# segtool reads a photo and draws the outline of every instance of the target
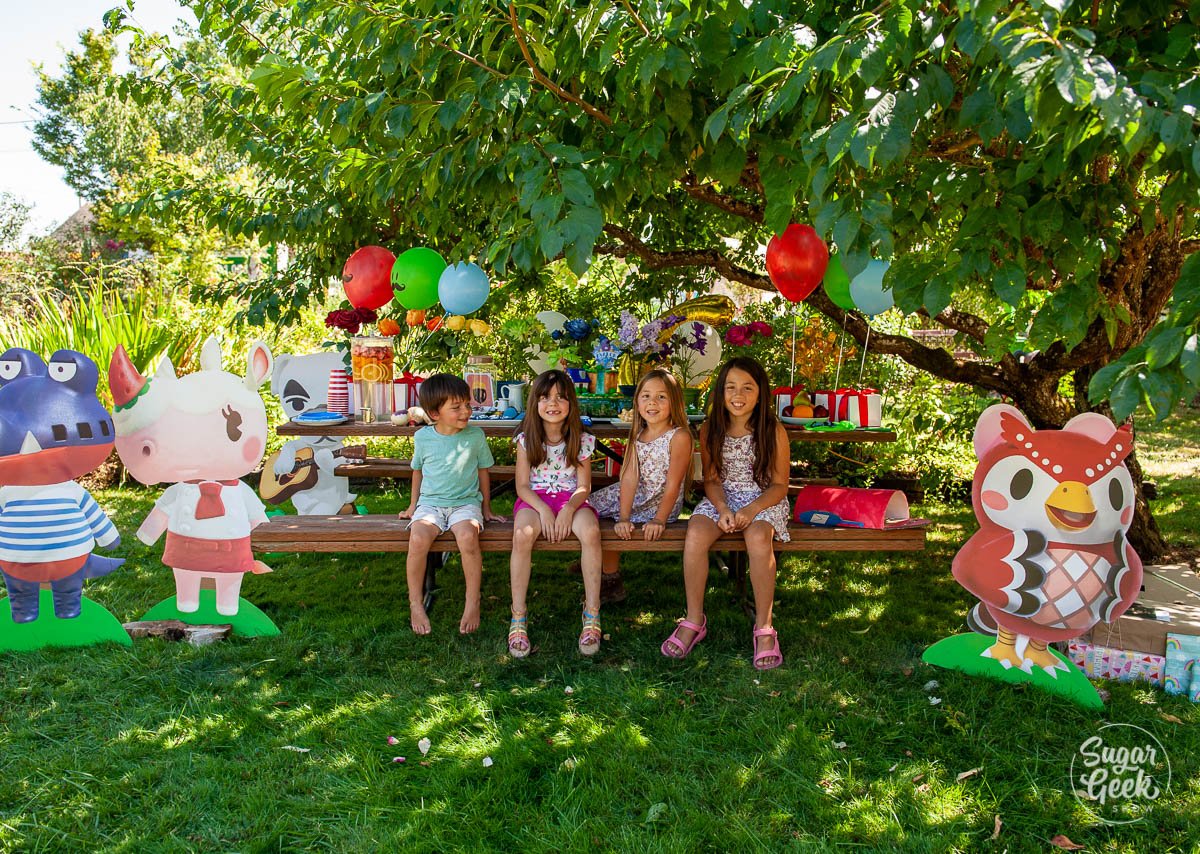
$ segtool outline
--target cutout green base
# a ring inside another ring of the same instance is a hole
[[[112,642],[132,647],[132,640],[125,631],[120,621],[103,607],[85,597],[81,600],[81,615],[72,619],[59,619],[54,615],[52,590],[41,590],[39,598],[39,618],[33,622],[21,624],[13,622],[9,598],[0,599],[0,651],[31,651],[49,647],[77,647]]]
[[[201,589],[199,596],[199,607],[197,611],[189,613],[180,612],[176,605],[176,596],[169,597],[151,608],[141,619],[145,621],[154,620],[179,620],[190,625],[232,625],[232,635],[243,637],[256,637],[275,636],[282,634],[271,619],[255,606],[243,598],[239,598],[238,613],[230,616],[217,613],[215,602],[215,590]]]
[[[1053,694],[1066,698],[1088,709],[1101,710],[1105,707],[1096,689],[1082,672],[1061,654],[1051,648],[1052,655],[1067,664],[1068,672],[1059,671],[1057,677],[1051,676],[1035,666],[1030,674],[1016,668],[1006,669],[993,659],[980,655],[995,642],[995,637],[972,633],[956,635],[942,640],[927,649],[921,658],[926,663],[976,676],[982,676],[1011,684],[1030,683]]]

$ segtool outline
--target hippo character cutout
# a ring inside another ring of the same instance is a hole
[[[350,492],[348,479],[333,474],[340,457],[352,457],[359,448],[345,448],[342,438],[331,436],[304,436],[286,442],[280,450],[266,459],[259,493],[267,503],[280,504],[290,498],[299,515],[354,514],[356,496]],[[286,418],[290,419],[306,412],[326,409],[328,404],[328,382],[331,371],[343,369],[342,354],[333,351],[300,356],[283,354],[276,357],[270,383],[271,391],[279,397]]]
[[[89,493],[72,480],[92,471],[108,457],[114,442],[112,419],[96,397],[98,367],[89,357],[75,351],[58,350],[47,363],[31,351],[12,347],[0,356],[0,565],[8,595],[11,622],[0,617],[0,649],[33,649],[48,645],[69,646],[112,640],[128,645],[130,639],[114,616],[82,596],[84,579],[107,575],[125,562],[92,554],[96,546],[111,548],[121,543],[117,529]]]
[[[1133,449],[1133,431],[1093,412],[1074,417],[1060,430],[1035,430],[1019,410],[1002,403],[986,409],[978,421],[973,442],[979,461],[973,481],[973,506],[981,528],[955,556],[951,571],[958,582],[980,600],[966,622],[979,635],[947,638],[925,652],[926,662],[1014,681],[1032,681],[1094,708],[1102,705],[1098,694],[1077,669],[1047,645],[1081,636],[1099,622],[1112,623],[1138,598],[1143,564],[1125,537],[1134,515],[1135,490],[1124,461]]]
[[[259,465],[267,438],[266,410],[257,390],[271,374],[272,358],[267,345],[255,340],[249,351],[245,378],[222,370],[220,344],[211,336],[202,347],[199,371],[178,378],[169,359],[164,358],[153,377],[140,376],[121,346],[112,356],[108,377],[115,404],[116,450],[133,477],[145,484],[170,483],[138,530],[137,537],[149,546],[167,533],[162,562],[174,571],[177,595],[153,608],[144,619],[180,619],[191,624],[232,623],[235,635],[278,634],[274,624],[254,606],[239,597],[243,574],[271,571],[252,556],[250,530],[266,521],[265,508],[252,488],[239,479]],[[201,590],[202,581],[215,587],[215,602],[208,590]]]

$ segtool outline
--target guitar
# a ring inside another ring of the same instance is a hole
[[[295,494],[311,488],[316,485],[319,474],[319,470],[315,462],[313,449],[309,447],[301,447],[296,452],[296,461],[291,471],[279,476],[275,474],[274,466],[280,452],[276,451],[265,460],[260,481],[259,492],[261,497],[265,502],[276,505],[281,504]],[[366,445],[354,445],[333,449],[333,456],[358,463],[365,462]]]

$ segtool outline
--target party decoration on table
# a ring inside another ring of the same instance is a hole
[[[378,315],[375,310],[363,308],[353,308],[351,309],[338,309],[328,313],[324,322],[327,327],[344,331],[351,335],[357,334],[363,325],[376,322]]]
[[[93,554],[94,547],[113,548],[121,543],[116,527],[87,491],[73,480],[90,472],[106,460],[113,446],[113,421],[96,396],[99,369],[91,359],[77,351],[57,350],[46,363],[32,351],[13,347],[0,355],[0,566],[8,596],[0,607],[0,651],[31,650],[49,646],[77,646],[109,641],[130,645],[130,638],[116,618],[82,595],[84,580],[108,575],[125,561]]]
[[[1200,636],[1170,633],[1167,637],[1165,658],[1163,660],[1163,686],[1168,694],[1177,695],[1186,695],[1192,703],[1200,702]],[[1141,656],[1140,652],[1131,655]]]
[[[138,530],[138,539],[151,546],[166,532],[163,563],[174,571],[177,595],[157,604],[143,619],[178,619],[190,624],[231,623],[235,634],[248,636],[279,634],[271,619],[239,596],[244,572],[265,573],[271,569],[252,557],[250,531],[267,520],[264,505],[250,486],[238,479],[258,467],[267,440],[266,409],[257,390],[272,374],[273,359],[263,342],[254,340],[247,355],[245,377],[221,370],[220,343],[211,336],[201,348],[200,370],[178,378],[171,362],[165,357],[152,377],[143,377],[131,363],[123,347],[118,346],[109,365],[109,380],[115,404],[116,450],[132,476],[143,484],[170,483]],[[209,583],[215,587],[215,593],[200,587]]]
[[[968,618],[968,625],[980,635],[960,635],[939,641],[923,655],[928,663],[1014,681],[1031,681],[1094,709],[1103,704],[1086,678],[1046,645],[1080,636],[1100,622],[1113,623],[1137,598],[1142,582],[1142,562],[1125,537],[1134,514],[1135,491],[1124,461],[1133,449],[1133,433],[1126,425],[1118,428],[1104,416],[1089,412],[1074,417],[1060,430],[1034,430],[1020,411],[1004,403],[987,408],[977,422],[973,442],[979,461],[973,481],[972,499],[980,529],[955,556],[951,569],[957,581],[980,600]]]
[[[774,235],[768,243],[766,254],[766,265],[769,277],[777,289],[789,302],[796,303],[802,301],[822,282],[829,260],[828,248],[811,225],[792,223],[780,234]]]
[[[349,492],[349,479],[333,474],[339,459],[351,453],[344,446],[344,439],[333,436],[302,436],[288,441],[265,460],[259,491],[260,496],[270,504],[280,504],[290,498],[299,515],[354,514],[354,495]],[[285,417],[290,419],[306,413],[329,411],[334,403],[327,397],[329,386],[327,378],[340,372],[345,377],[342,352],[331,351],[305,355],[280,354],[274,358],[269,388],[280,399]]]
[[[592,355],[596,365],[596,392],[603,395],[607,386],[607,374],[613,370],[622,351],[605,335],[601,335],[593,344]]]
[[[831,254],[823,281],[824,288],[831,301],[840,308],[847,311],[854,310],[856,306],[850,292],[850,280],[842,263],[840,254]]]
[[[347,261],[342,272],[342,281],[348,299],[352,307],[375,310],[385,305],[394,298],[390,276],[396,258],[388,249],[378,246],[365,246],[356,250]]]
[[[445,268],[438,281],[438,293],[439,299],[446,312],[452,315],[468,315],[482,307],[488,298],[490,283],[487,275],[477,264],[460,262]]]
[[[423,310],[432,307],[439,299],[439,279],[447,267],[445,260],[434,250],[423,247],[416,247],[401,253],[396,259],[391,269],[390,280],[397,302],[407,310]]]
[[[807,484],[800,489],[794,503],[794,519],[811,524],[830,527],[859,527],[881,530],[892,530],[927,526],[929,519],[911,519],[907,497],[901,490],[859,488]],[[823,514],[829,518],[816,518]]]
[[[724,295],[710,294],[688,300],[669,309],[657,318],[643,325],[628,311],[622,310],[617,340],[624,354],[618,361],[618,380],[619,384],[636,385],[642,372],[654,364],[661,363],[682,349],[690,352],[678,353],[678,359],[689,360],[685,370],[690,367],[696,383],[706,378],[692,362],[699,357],[707,356],[709,362],[715,357],[714,366],[719,363],[721,348],[720,336],[709,329],[728,324],[737,310],[731,299]],[[689,322],[694,325],[680,332],[680,326]],[[706,328],[696,329],[697,323]],[[678,334],[678,340],[672,341]]]
[[[867,316],[875,316],[890,309],[895,305],[892,291],[883,287],[884,274],[890,266],[889,262],[873,259],[867,265],[850,283],[850,294],[856,308]]]

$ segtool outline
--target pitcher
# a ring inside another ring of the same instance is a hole
[[[512,408],[520,412],[525,411],[524,396],[527,383],[523,381],[505,381],[500,383],[497,398],[497,403],[500,408]]]

